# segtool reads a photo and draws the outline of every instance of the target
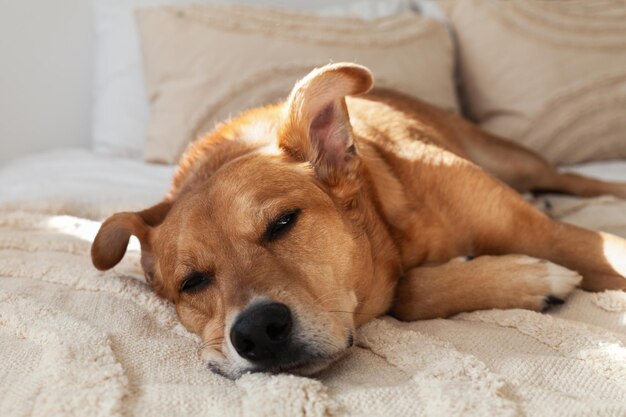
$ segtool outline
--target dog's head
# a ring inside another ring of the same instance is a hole
[[[204,343],[204,355],[212,369],[230,377],[249,371],[312,373],[328,364],[352,346],[355,325],[382,313],[389,307],[393,283],[389,279],[381,285],[375,283],[376,268],[392,271],[393,265],[374,265],[375,253],[394,250],[385,238],[372,241],[372,235],[387,235],[374,220],[376,210],[365,204],[361,166],[343,96],[364,93],[372,87],[372,76],[366,68],[348,64],[335,64],[315,70],[296,85],[285,103],[270,110],[254,113],[217,130],[195,153],[195,161],[181,162],[182,179],[174,181],[174,190],[164,202],[141,212],[116,214],[104,222],[92,246],[92,260],[98,269],[110,269],[124,256],[130,235],[135,235],[141,243],[143,268],[146,276],[160,295],[173,301],[183,324],[201,337]],[[251,130],[261,137],[249,140]],[[271,128],[256,129],[259,124]]]

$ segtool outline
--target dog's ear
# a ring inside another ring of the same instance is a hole
[[[115,214],[107,219],[100,228],[91,247],[91,256],[93,265],[100,270],[109,270],[120,262],[126,251],[131,234],[136,236],[141,244],[141,262],[148,281],[152,280],[155,268],[150,238],[153,228],[162,223],[171,207],[171,202],[165,201],[139,212],[124,212]]]
[[[314,70],[296,84],[286,103],[284,120],[279,133],[279,146],[288,154],[297,160],[311,162],[320,178],[324,180],[330,180],[338,173],[348,170],[356,154],[352,130],[344,96],[363,94],[370,90],[373,84],[373,78],[371,72],[363,66],[347,63],[339,63],[325,66]]]

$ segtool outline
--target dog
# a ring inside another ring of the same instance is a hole
[[[312,374],[327,366],[352,348],[355,328],[380,315],[391,314],[401,320],[432,319],[474,310],[521,308],[539,311],[560,303],[580,284],[584,290],[626,289],[626,239],[555,221],[524,200],[518,192],[546,190],[588,197],[607,193],[626,199],[626,183],[611,183],[560,172],[535,153],[487,133],[457,115],[389,90],[371,91],[374,77],[366,67],[342,62],[315,69],[296,84],[285,102],[254,109],[222,124],[186,149],[169,191],[161,202],[143,211],[116,213],[103,223],[90,250],[95,268],[107,271],[123,258],[131,234],[141,242],[141,262],[146,278],[158,295],[173,302],[182,323],[203,340],[203,356],[211,370],[233,379],[247,372]]]

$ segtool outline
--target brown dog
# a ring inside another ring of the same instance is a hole
[[[352,347],[354,327],[388,312],[403,320],[444,317],[465,311],[496,308],[523,308],[541,311],[550,304],[561,302],[581,280],[584,290],[626,289],[626,240],[554,221],[524,201],[514,190],[551,190],[586,196],[608,193],[626,198],[626,184],[607,183],[557,171],[536,154],[483,132],[459,117],[398,94],[383,91],[360,98],[345,97],[369,92],[373,78],[366,68],[351,64],[336,64],[317,69],[297,83],[286,102],[249,111],[195,142],[183,157],[169,193],[161,203],[138,213],[117,213],[104,222],[92,246],[93,264],[102,270],[114,267],[123,257],[131,234],[141,241],[143,269],[158,294],[174,302],[183,325],[203,338],[204,352],[212,369],[233,378],[250,371],[314,373]]]

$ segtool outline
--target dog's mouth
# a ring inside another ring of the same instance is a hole
[[[210,371],[232,380],[236,380],[243,375],[249,373],[266,373],[275,375],[284,373],[302,376],[311,376],[329,367],[330,365],[346,355],[350,349],[344,349],[332,355],[328,356],[281,364],[266,368],[251,368],[240,370],[229,371],[219,364],[212,362],[207,363]]]
[[[269,364],[262,366],[256,366],[240,369],[229,369],[228,364],[209,361],[207,365],[210,371],[227,378],[233,380],[237,379],[243,375],[249,373],[266,373],[275,375],[284,373],[302,376],[311,376],[326,369],[331,365],[349,353],[354,343],[354,339],[350,331],[346,346],[330,354],[326,354],[310,353],[302,355],[296,359],[283,361],[275,364]]]
[[[350,348],[345,348],[331,355],[315,357],[300,361],[284,364],[268,369],[256,370],[252,370],[252,372],[263,372],[275,374],[286,373],[303,376],[308,376],[313,375],[325,369],[338,360],[348,354]]]

